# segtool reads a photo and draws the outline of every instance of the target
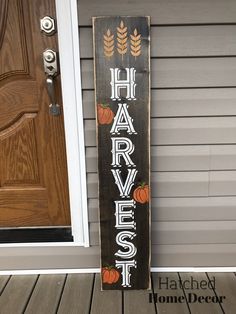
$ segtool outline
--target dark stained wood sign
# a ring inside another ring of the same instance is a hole
[[[99,185],[100,230],[101,248],[101,267],[102,289],[150,289],[150,283],[150,136],[150,26],[149,17],[117,17],[93,17],[95,79],[97,123],[98,157]]]

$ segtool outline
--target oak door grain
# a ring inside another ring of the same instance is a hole
[[[55,16],[55,10],[54,1],[5,0],[1,1],[0,20],[0,124],[0,227],[65,226],[70,224],[67,174],[63,116],[50,116],[48,108],[50,102],[46,90],[42,56],[43,51],[48,47],[58,51],[56,35],[49,37],[40,32],[39,19],[46,15]],[[55,83],[57,100],[61,105],[60,79],[58,76]]]

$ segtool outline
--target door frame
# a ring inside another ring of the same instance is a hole
[[[21,243],[8,243],[0,244],[0,247],[38,247],[49,246],[53,247],[64,246],[80,246],[89,247],[88,207],[87,204],[87,183],[86,174],[85,151],[82,100],[82,92],[81,79],[80,58],[78,25],[77,2],[76,0],[65,1],[63,0],[55,0],[56,8],[56,19],[57,23],[58,39],[62,93],[65,131],[69,192],[71,223],[73,242],[55,242]]]
[[[87,187],[86,168],[85,153],[84,130],[82,99],[81,69],[80,64],[80,48],[78,26],[78,13],[77,0],[64,1],[62,0],[55,0],[56,6],[58,38],[60,57],[60,65],[63,101],[67,159],[70,206],[72,234],[74,238],[74,244],[89,247],[89,241],[88,212],[87,199]]]

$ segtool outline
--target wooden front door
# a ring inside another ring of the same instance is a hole
[[[63,115],[55,116],[49,114],[49,106],[50,102],[46,87],[46,76],[44,72],[42,55],[44,50],[48,48],[58,51],[57,40],[57,35],[47,36],[40,31],[40,19],[46,15],[56,17],[54,0],[0,0],[0,7],[0,225],[1,229],[20,227],[54,227],[70,226],[70,216],[66,157]],[[57,102],[62,106],[59,75],[55,80]]]

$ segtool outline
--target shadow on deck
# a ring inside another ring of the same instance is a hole
[[[66,314],[85,314],[89,313],[94,314],[144,314],[165,313],[169,314],[200,313],[212,314],[223,313],[232,314],[236,313],[236,277],[234,273],[152,273],[152,291],[100,291],[100,276],[96,274],[34,275],[0,276],[0,314],[16,314],[20,313],[35,314],[49,314],[53,313]]]

